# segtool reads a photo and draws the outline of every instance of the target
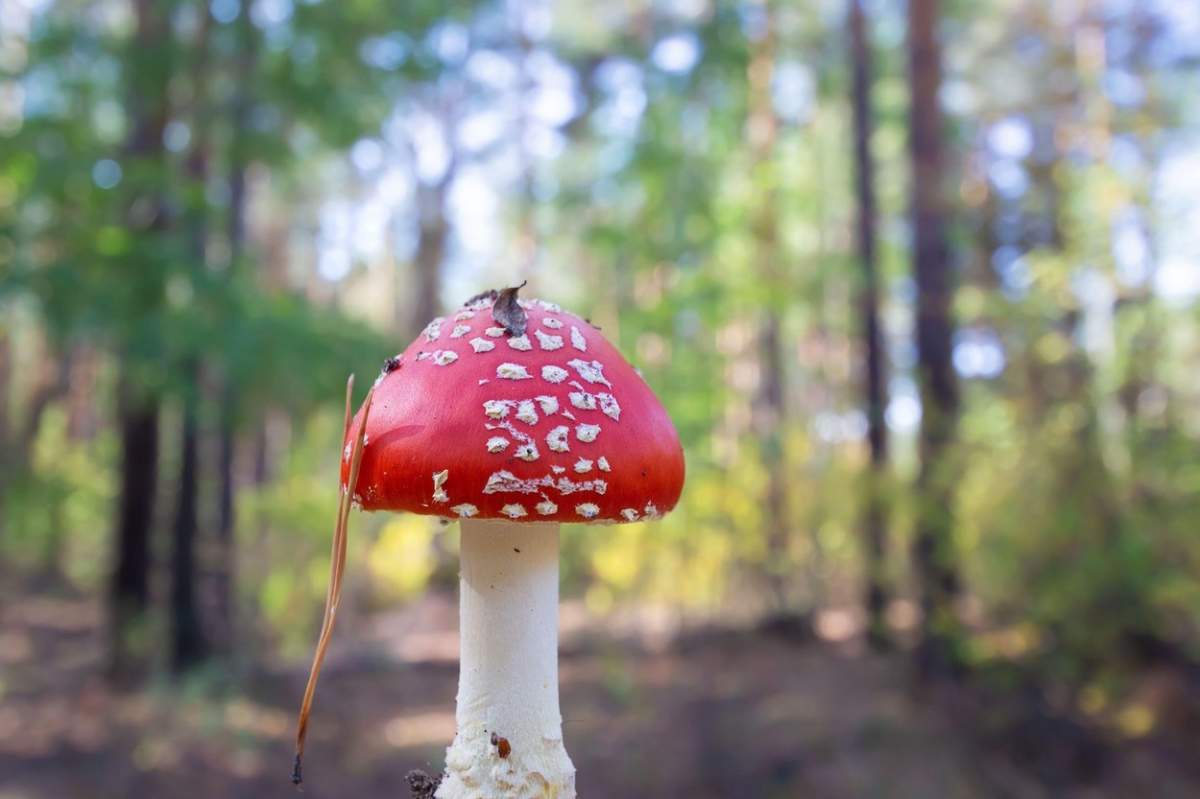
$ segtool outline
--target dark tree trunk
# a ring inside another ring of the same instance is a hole
[[[9,452],[11,447],[10,410],[10,392],[12,368],[12,346],[8,329],[0,326],[0,452]],[[7,458],[0,458],[0,538],[4,536],[7,513],[7,497],[11,480],[10,465]]]
[[[171,565],[171,639],[170,660],[172,671],[182,673],[204,661],[209,656],[209,646],[200,616],[197,599],[199,566],[197,561],[199,460],[198,451],[198,412],[201,368],[199,356],[189,353],[181,370],[185,380],[181,427],[179,474],[173,530]],[[197,36],[195,64],[193,68],[195,143],[187,159],[187,175],[196,196],[204,197],[208,173],[210,127],[207,120],[207,86],[209,15],[205,14]],[[189,209],[188,230],[194,272],[199,274],[206,269],[208,224],[206,202],[202,199]]]
[[[953,282],[947,242],[944,181],[943,124],[938,98],[941,81],[941,57],[938,36],[938,0],[910,0],[908,42],[911,93],[910,116],[910,142],[912,165],[912,217],[914,240],[914,265],[917,300],[916,334],[918,354],[917,368],[922,408],[919,447],[920,467],[917,484],[918,504],[914,545],[914,562],[919,588],[922,616],[917,666],[924,677],[954,674],[962,664],[958,652],[960,633],[955,605],[960,586],[953,540],[954,524],[952,515],[954,477],[949,459],[956,434],[959,399],[952,359],[953,323],[951,313]]]
[[[171,565],[172,586],[171,597],[171,668],[178,674],[203,661],[208,655],[208,646],[198,611],[196,596],[196,582],[197,570],[196,549],[198,525],[197,513],[198,463],[198,430],[196,386],[198,368],[193,364],[186,368],[190,384],[184,402],[181,432],[181,447],[176,515],[174,520]]]
[[[218,413],[217,472],[217,518],[215,547],[217,560],[214,575],[214,586],[216,647],[225,654],[231,653],[234,642],[234,587],[236,583],[236,479],[235,470],[237,401],[238,387],[227,362],[223,375]],[[244,252],[245,222],[245,164],[241,159],[241,146],[235,142],[230,171],[230,201],[228,217],[228,239],[230,254],[230,271],[236,270]],[[240,114],[235,113],[235,139],[239,139],[245,121]]]
[[[0,451],[8,451],[10,432],[10,392],[12,369],[12,346],[8,329],[0,327]]]
[[[133,677],[149,648],[145,636],[145,616],[149,602],[150,544],[153,522],[158,452],[158,404],[156,399],[144,396],[129,386],[128,379],[122,376],[119,424],[122,458],[115,563],[110,591],[112,636],[112,667],[115,677]]]
[[[149,649],[145,636],[145,616],[149,599],[150,546],[155,500],[158,451],[158,398],[144,389],[134,377],[130,342],[126,343],[119,385],[118,422],[122,460],[114,565],[110,590],[112,676],[123,679],[134,676]],[[170,47],[170,30],[164,10],[151,0],[137,0],[134,5],[136,28],[127,58],[128,106],[132,127],[127,149],[130,159],[158,172],[166,165],[163,134],[168,116],[169,65],[164,63]],[[133,266],[144,268],[130,312],[139,315],[153,313],[161,301],[163,280],[156,257],[146,254],[147,242],[163,235],[168,228],[167,208],[160,187],[160,173],[147,179],[130,179],[130,213],[142,203],[151,211],[128,222],[142,246]]]
[[[235,638],[236,534],[236,498],[235,465],[238,386],[227,361],[223,372],[218,411],[217,472],[217,517],[215,549],[216,559],[213,584],[215,649],[227,655],[233,651]],[[253,102],[245,80],[241,80],[235,93],[231,114],[231,136],[228,175],[230,191],[227,221],[229,256],[228,278],[231,282],[240,270],[245,253],[246,173],[247,169],[246,136]],[[247,14],[238,19],[238,72],[247,77],[254,69],[257,54],[255,32]]]
[[[865,603],[867,614],[868,639],[876,648],[887,644],[885,556],[887,533],[887,509],[883,494],[888,465],[888,444],[885,411],[887,400],[885,354],[879,315],[880,290],[876,251],[877,209],[874,184],[874,163],[869,146],[874,124],[870,98],[873,75],[873,61],[862,0],[851,0],[849,19],[852,66],[852,98],[854,129],[855,183],[857,202],[857,246],[863,274],[858,300],[865,361],[864,402],[867,413],[870,462],[866,500],[862,519],[866,570]]]
[[[215,565],[214,580],[214,617],[213,622],[214,648],[224,655],[230,654],[234,645],[234,618],[236,573],[235,520],[235,479],[234,468],[236,444],[233,391],[227,387],[222,389],[217,447],[216,463],[218,476],[217,495],[216,556],[218,561]]]

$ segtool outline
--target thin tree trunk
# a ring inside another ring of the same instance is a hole
[[[768,6],[767,32],[748,68],[750,103],[748,130],[752,145],[754,175],[760,186],[761,196],[753,221],[757,278],[766,289],[767,302],[761,313],[758,346],[762,375],[755,417],[767,479],[764,500],[764,516],[769,550],[768,583],[777,611],[786,611],[793,577],[789,572],[787,552],[791,537],[787,496],[787,465],[784,458],[782,432],[785,416],[784,363],[781,332],[782,322],[780,307],[776,297],[781,277],[778,261],[780,257],[774,159],[779,124],[772,102],[771,87],[776,55],[773,10]]]
[[[186,367],[189,385],[184,399],[177,504],[173,527],[171,613],[171,666],[173,671],[180,673],[202,662],[208,655],[208,646],[198,611],[196,596],[196,579],[197,573],[196,550],[198,527],[197,511],[198,465],[198,427],[197,366],[193,363]]]
[[[68,435],[72,441],[91,441],[95,436],[100,425],[97,397],[97,376],[100,366],[100,353],[97,347],[90,343],[85,342],[75,345],[67,389]]]
[[[447,105],[440,108],[440,117],[447,146],[451,148],[448,162],[442,174],[433,183],[417,179],[415,200],[418,226],[418,240],[413,260],[414,272],[411,284],[401,280],[396,283],[398,294],[396,308],[407,308],[407,317],[397,320],[402,334],[407,338],[417,336],[430,320],[440,313],[441,270],[448,246],[451,229],[448,214],[449,195],[457,174],[459,164],[455,141],[456,118],[454,109]],[[410,138],[407,142],[411,163],[417,163],[417,143]],[[411,299],[405,303],[399,293],[407,293]],[[404,292],[412,285],[413,291]]]
[[[138,385],[127,349],[119,380],[118,424],[122,459],[114,564],[110,588],[111,666],[114,678],[131,678],[149,651],[144,622],[149,600],[150,539],[153,526],[158,454],[158,398]],[[151,0],[136,0],[134,7],[136,26],[126,65],[129,87],[128,104],[132,126],[128,155],[153,170],[165,169],[163,135],[168,115],[168,88],[170,69],[162,52],[170,47],[170,31],[163,8]],[[132,192],[130,209],[148,200],[150,210],[145,221],[130,222],[143,247],[168,229],[167,207],[160,192],[162,177],[160,173],[138,181],[129,180]],[[136,276],[140,284],[133,313],[150,314],[161,301],[163,280],[155,259],[142,252],[139,260],[147,273]]]
[[[227,362],[223,375],[219,406],[217,463],[218,479],[217,509],[214,625],[217,649],[226,655],[233,651],[235,639],[236,534],[236,487],[234,470],[236,447],[237,386]],[[241,81],[236,92],[232,109],[229,172],[230,196],[227,219],[229,254],[228,279],[232,281],[240,269],[245,251],[246,175],[247,161],[245,140],[252,103],[245,81]],[[253,70],[256,58],[256,38],[247,14],[239,18],[239,72],[245,76]]]
[[[435,185],[418,184],[418,205],[420,217],[420,229],[417,249],[414,260],[416,283],[415,299],[410,305],[410,314],[406,338],[416,336],[440,310],[441,269],[449,234],[449,224],[446,214],[446,204],[454,166],[450,166],[441,180]],[[457,583],[459,567],[457,555],[448,548],[444,536],[436,536],[431,544],[435,564],[429,581],[432,586],[449,589]]]
[[[953,674],[962,663],[957,650],[960,632],[955,606],[960,587],[953,537],[954,478],[949,460],[955,440],[959,401],[957,382],[952,363],[953,323],[951,313],[953,285],[946,233],[944,180],[943,125],[938,96],[941,82],[941,57],[937,31],[939,18],[938,0],[910,0],[908,42],[911,92],[910,117],[910,143],[912,163],[912,207],[915,253],[917,368],[922,407],[919,441],[920,468],[917,483],[917,510],[914,561],[919,587],[922,616],[917,657],[920,672],[926,677]]]
[[[764,502],[771,566],[769,573],[772,591],[778,611],[788,611],[789,587],[794,581],[794,575],[785,567],[789,564],[788,552],[791,536],[787,490],[787,464],[784,457],[782,429],[784,421],[784,361],[781,336],[781,320],[779,312],[772,308],[764,313],[759,341],[759,356],[763,371],[759,402],[759,427],[763,461],[768,473]],[[817,601],[817,587],[813,586],[811,599],[814,605]]]
[[[441,267],[444,260],[450,231],[446,211],[446,207],[453,171],[452,165],[436,184],[419,184],[417,188],[417,201],[419,221],[418,241],[414,259],[415,275],[415,288],[412,301],[408,304],[409,314],[405,331],[407,336],[415,337],[440,310]]]
[[[457,159],[452,155],[446,170],[436,183],[429,184],[418,181],[416,198],[418,213],[419,232],[414,262],[415,291],[408,305],[409,316],[403,327],[405,340],[417,336],[430,320],[440,312],[441,273],[451,230],[447,212],[447,203],[457,168]],[[431,544],[435,564],[430,580],[432,586],[449,589],[458,582],[458,556],[447,548],[445,537],[437,535]]]
[[[11,336],[6,322],[0,329],[0,451],[8,451],[10,431],[10,391],[12,371],[12,349]]]
[[[11,405],[10,398],[12,367],[12,344],[8,323],[4,322],[0,330],[0,452],[9,452],[11,445],[11,432],[10,421]],[[10,489],[11,477],[11,468],[7,458],[0,458],[0,538],[4,536],[7,513],[7,496]]]
[[[887,632],[885,614],[887,599],[885,568],[887,513],[884,492],[888,466],[888,444],[885,411],[887,400],[885,354],[879,315],[879,282],[876,243],[877,210],[874,182],[874,164],[869,145],[874,126],[870,97],[873,74],[873,61],[862,0],[851,0],[849,19],[853,79],[852,93],[857,211],[857,244],[863,275],[858,299],[865,360],[864,402],[867,412],[870,465],[865,506],[862,519],[866,567],[865,605],[867,612],[868,640],[877,648],[887,645]]]
[[[252,481],[255,486],[265,485],[271,477],[272,469],[272,457],[273,453],[270,416],[265,416],[262,421],[260,428],[255,435],[254,444],[254,455]]]
[[[219,423],[216,461],[218,476],[217,501],[216,556],[214,579],[214,649],[227,656],[233,649],[235,636],[234,609],[235,605],[234,588],[236,584],[235,507],[235,481],[234,468],[236,441],[234,422],[234,392],[228,385],[223,387],[219,413]]]
[[[530,73],[529,60],[533,45],[525,31],[523,14],[527,12],[524,4],[514,4],[516,46],[519,59],[519,98],[517,102],[517,149],[521,172],[518,205],[517,245],[518,271],[521,281],[532,277],[537,267],[539,246],[535,211],[534,178],[536,162],[527,144],[531,114],[530,105],[535,89],[534,81]]]
[[[201,365],[200,357],[190,355],[182,370],[185,379],[176,513],[173,525],[171,615],[171,669],[178,674],[197,665],[208,657],[209,646],[198,608],[197,589],[199,568],[196,555],[198,539],[199,427],[198,417]],[[187,175],[197,196],[203,197],[208,175],[210,126],[207,120],[208,80],[208,48],[211,17],[205,12],[196,39],[196,61],[192,69],[194,80],[194,116],[195,141],[187,160]],[[189,234],[194,273],[199,274],[206,269],[208,222],[205,200],[201,199],[189,211]]]

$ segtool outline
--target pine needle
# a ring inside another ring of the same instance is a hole
[[[348,517],[352,504],[353,492],[358,480],[364,450],[365,432],[374,393],[373,387],[365,399],[362,418],[354,441],[350,462],[349,478],[345,486],[340,487],[336,526],[331,548],[331,571],[322,626],[298,718],[296,749],[292,778],[293,784],[298,785],[302,782],[302,759],[316,685],[336,621],[336,615],[340,600],[347,548]],[[354,378],[352,374],[347,382],[344,430],[344,437],[350,430],[352,419],[352,392]]]

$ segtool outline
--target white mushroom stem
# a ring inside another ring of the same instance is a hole
[[[558,695],[557,644],[559,559],[559,525],[555,523],[521,523],[498,520],[462,520],[460,596],[460,678],[456,712],[457,732],[446,756],[446,773],[436,795],[440,799],[573,799],[575,795],[574,767],[563,745]]]

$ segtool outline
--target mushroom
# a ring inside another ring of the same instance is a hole
[[[685,465],[679,440],[668,414],[640,375],[590,323],[547,302],[516,299],[516,288],[480,295],[448,318],[435,319],[377,380],[369,418],[363,423],[367,403],[347,428],[343,481],[362,458],[352,494],[364,510],[409,511],[461,520],[460,674],[454,739],[447,752],[446,770],[436,796],[441,799],[519,797],[575,797],[574,768],[563,744],[557,680],[557,639],[560,523],[621,523],[655,519],[675,506],[682,489]],[[353,446],[355,434],[367,443],[360,451]]]

